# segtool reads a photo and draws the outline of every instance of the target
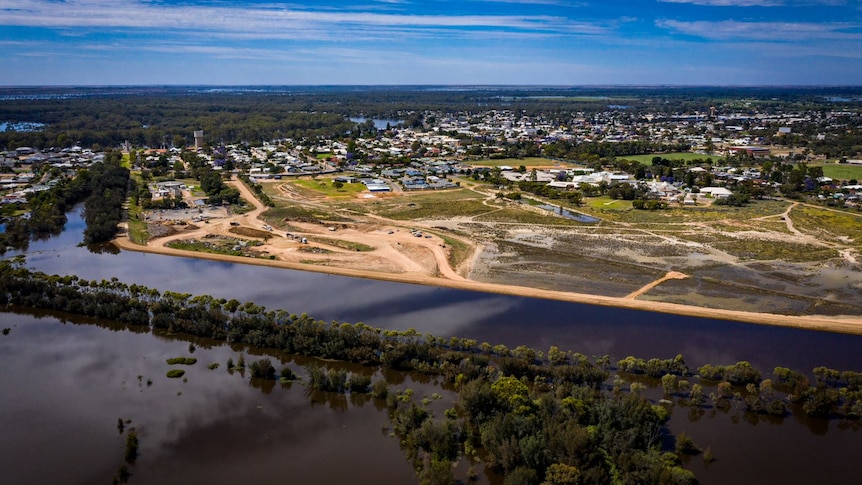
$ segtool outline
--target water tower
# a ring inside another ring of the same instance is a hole
[[[204,145],[204,134],[203,130],[196,130],[198,131],[194,131],[194,135],[195,147],[196,150],[200,150],[203,149]]]

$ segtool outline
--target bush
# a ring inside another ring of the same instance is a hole
[[[197,358],[183,357],[177,357],[171,358],[166,360],[167,364],[172,365],[193,365],[197,362]]]
[[[389,393],[388,385],[385,380],[380,380],[375,382],[372,386],[371,395],[376,399],[386,399]]]
[[[178,378],[182,377],[185,373],[185,370],[181,369],[170,369],[165,375],[169,378]]]
[[[349,379],[348,383],[348,387],[351,393],[368,393],[371,387],[371,377],[366,375],[352,374]]]
[[[250,366],[251,373],[253,378],[274,379],[276,372],[274,367],[269,359],[264,358],[253,362]]]

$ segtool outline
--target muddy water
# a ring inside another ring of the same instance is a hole
[[[416,476],[398,447],[398,442],[381,431],[387,423],[386,413],[370,402],[336,398],[313,402],[298,383],[285,387],[270,381],[252,382],[248,376],[226,372],[225,363],[230,356],[236,361],[239,353],[223,345],[188,352],[188,342],[135,333],[113,326],[62,324],[54,318],[0,313],[3,327],[13,328],[9,335],[0,336],[0,387],[3,391],[3,404],[0,408],[0,477],[3,484],[67,483],[94,484],[109,483],[123,461],[125,440],[116,427],[119,418],[131,420],[129,426],[137,429],[140,445],[131,483],[410,483]],[[199,360],[194,366],[168,366],[167,358],[192,355]],[[168,368],[185,368],[187,380],[166,378]],[[300,374],[303,368],[293,361],[286,364]],[[216,370],[206,368],[212,362],[222,363]],[[408,379],[400,387],[417,387]],[[260,357],[246,354],[247,363]],[[279,370],[284,366],[272,359]]]

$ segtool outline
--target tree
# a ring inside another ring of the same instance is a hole
[[[335,180],[333,183],[333,185],[337,191],[339,191],[343,188],[344,184],[343,182],[339,180]]]

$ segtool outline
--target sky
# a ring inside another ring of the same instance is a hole
[[[0,85],[443,85],[862,85],[862,0],[366,0],[355,2],[336,0],[287,3],[270,1],[0,0]]]

